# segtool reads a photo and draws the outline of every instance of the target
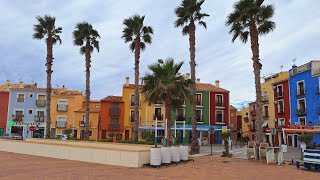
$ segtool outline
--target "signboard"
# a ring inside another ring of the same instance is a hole
[[[11,127],[14,126],[14,122],[12,121],[10,121],[9,123],[9,127],[10,125]]]
[[[38,127],[42,124],[39,122],[18,122],[10,121],[9,124],[11,126],[38,126]]]
[[[292,129],[314,129],[314,125],[290,125],[289,128]]]
[[[35,126],[30,126],[29,129],[31,131],[35,131],[36,127],[35,129]]]
[[[227,133],[227,126],[222,126],[222,133]]]

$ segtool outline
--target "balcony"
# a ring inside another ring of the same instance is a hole
[[[79,121],[79,127],[85,127],[85,121]]]
[[[224,107],[224,103],[222,102],[217,102],[215,103],[216,107]]]
[[[108,126],[108,130],[111,131],[120,131],[120,124],[109,124]]]
[[[280,109],[278,112],[278,114],[284,114],[284,109]]]
[[[283,92],[281,91],[277,92],[276,93],[276,97],[278,98],[279,97],[283,97]]]
[[[23,121],[23,119],[24,115],[12,115],[13,122],[14,121]]]
[[[41,107],[45,107],[46,105],[46,101],[44,100],[36,100],[36,106]]]
[[[264,103],[266,103],[270,100],[268,100],[268,96],[265,95],[261,97],[261,101]]]
[[[133,101],[131,101],[130,106],[133,107],[135,106],[135,102]],[[139,99],[139,108],[141,105],[141,101]]]
[[[24,102],[24,98],[17,98],[17,102]]]
[[[249,121],[249,117],[244,117],[244,121],[247,122]]]
[[[67,122],[68,121],[56,121],[56,128],[66,128]]]
[[[120,115],[120,108],[110,108],[109,110],[109,114],[112,115]]]
[[[130,123],[134,123],[135,121],[134,120],[134,116],[129,116]],[[139,116],[139,124],[141,120],[141,116]]]
[[[199,116],[196,116],[197,123],[198,122],[203,122],[203,115]]]
[[[302,116],[306,115],[306,109],[297,109],[296,112],[297,117],[298,116]]]
[[[251,110],[250,112],[251,116],[256,116],[256,110]]]
[[[305,89],[301,89],[297,91],[297,96],[304,96],[305,94]]]
[[[176,117],[176,121],[185,121],[185,116],[183,115],[177,115]]]
[[[35,116],[35,117],[34,121],[37,122],[44,122],[45,120],[45,116]]]
[[[67,112],[68,110],[68,105],[62,104],[58,104],[57,107],[57,111],[62,112]]]
[[[162,121],[163,119],[163,115],[159,114],[154,114],[153,116],[153,120],[156,120],[156,117],[158,121]]]

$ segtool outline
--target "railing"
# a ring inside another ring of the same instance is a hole
[[[285,126],[285,121],[282,121],[278,120],[278,124],[277,122],[278,128],[284,128]]]
[[[153,116],[153,120],[156,120],[157,117],[157,121],[158,120],[162,121],[163,119],[163,115],[160,115],[156,114],[158,115],[154,114]]]
[[[300,116],[306,115],[306,109],[297,109],[296,112],[297,115]]]
[[[17,98],[17,102],[24,102],[24,98]]]
[[[280,114],[284,114],[284,109],[279,109],[281,110],[277,113]]]
[[[46,100],[36,100],[36,106],[41,107],[45,107],[46,105]]]
[[[45,120],[45,116],[35,116],[35,120],[33,121],[38,122],[44,122]]]
[[[269,117],[268,113],[263,113],[262,117],[264,118],[268,118]]]
[[[13,118],[12,117],[13,121],[23,121],[23,119],[24,115],[13,115],[12,114]]]
[[[251,110],[250,113],[253,117],[254,116],[256,115],[256,110]]]
[[[280,92],[276,92],[276,97],[283,97],[283,92],[281,90]]]
[[[120,124],[109,124],[108,126],[108,130],[111,131],[119,131],[120,129]]]
[[[132,116],[129,116],[129,119],[131,123],[134,123],[134,118],[136,117]],[[139,123],[141,119],[141,116],[139,116]]]
[[[268,100],[268,96],[262,96],[261,99],[262,102],[266,103],[270,100]]]
[[[181,115],[177,115],[176,118],[177,121],[185,121],[185,116]]]
[[[224,103],[222,102],[217,102],[214,104],[218,107],[224,107]]]
[[[305,94],[305,89],[299,89],[297,92],[297,96],[304,96]]]
[[[65,121],[56,121],[56,128],[66,128],[67,122]]]
[[[249,117],[244,117],[244,121],[247,122],[249,121]]]
[[[57,111],[62,112],[64,112],[68,111],[68,105],[62,104],[58,104],[57,107]]]
[[[130,106],[133,107],[135,106],[135,102],[133,101],[131,101]],[[141,106],[141,102],[140,99],[138,103],[140,104],[138,106],[140,107]]]
[[[120,115],[120,108],[110,108],[109,110],[109,114],[112,115]]]
[[[203,115],[199,116],[196,116],[197,123],[198,122],[203,122]]]

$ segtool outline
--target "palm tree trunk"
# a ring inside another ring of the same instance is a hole
[[[172,102],[171,95],[168,95],[166,98],[165,106],[166,110],[166,112],[165,116],[167,120],[166,128],[167,130],[168,146],[169,148],[171,145],[171,114]]]
[[[257,114],[256,113],[257,118],[257,122],[256,147],[256,152],[258,152],[258,148],[260,144],[262,141],[262,111],[261,92],[261,86],[260,75],[262,67],[262,64],[260,63],[259,54],[259,44],[258,33],[257,28],[254,22],[250,24],[250,31],[251,47],[253,56],[252,61],[253,59],[254,76],[255,80],[256,96]],[[256,153],[256,155],[255,159],[258,159],[259,155],[260,154]]]
[[[135,115],[134,120],[134,124],[133,141],[136,143],[138,143],[138,135],[139,117],[139,68],[140,50],[140,37],[138,36],[135,40],[135,69],[135,84],[134,101],[134,115]]]
[[[196,73],[195,66],[196,66],[195,59],[195,25],[193,21],[191,21],[189,25],[189,43],[190,59],[191,79],[191,80],[193,84],[191,88],[191,92],[192,102],[191,100],[192,106],[192,137],[191,142],[192,144],[190,154],[198,154],[200,149],[197,138],[197,132],[196,128],[197,128],[196,109],[196,98],[195,93],[196,93],[195,74]]]
[[[87,40],[86,45],[85,62],[86,60],[86,85],[85,102],[85,109],[86,117],[85,128],[85,132],[84,139],[89,139],[89,135],[90,117],[90,70],[91,64],[90,66],[91,61],[90,46],[90,42],[91,41]]]
[[[51,135],[51,128],[50,130],[51,122],[51,85],[51,76],[53,71],[52,71],[53,53],[53,47],[52,38],[50,37],[48,37],[47,46],[47,60],[46,64],[47,68],[46,73],[47,71],[47,80],[46,97],[46,114],[47,118],[46,123],[46,137],[50,137]]]
[[[228,158],[229,156],[229,146],[228,137],[226,137],[225,136],[224,141],[225,154]]]

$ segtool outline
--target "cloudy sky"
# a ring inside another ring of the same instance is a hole
[[[92,93],[92,99],[100,99],[109,95],[121,95],[125,77],[129,76],[132,84],[134,75],[134,56],[122,39],[123,19],[135,14],[146,15],[145,24],[152,26],[154,30],[153,43],[142,52],[140,67],[142,76],[148,71],[147,66],[160,58],[164,59],[170,57],[178,61],[184,61],[183,73],[190,72],[189,63],[188,38],[181,35],[181,29],[174,28],[173,23],[175,19],[174,8],[180,4],[180,0],[76,0],[71,1],[55,0],[30,0],[26,1],[14,0],[0,0],[0,11],[2,15],[0,19],[0,52],[1,56],[0,77],[1,85],[9,78],[13,83],[22,80],[26,83],[36,82],[41,86],[45,87],[46,81],[45,65],[46,49],[44,41],[32,40],[33,26],[36,22],[35,16],[48,14],[56,17],[56,25],[63,27],[62,39],[63,43],[54,47],[54,58],[52,86],[55,87],[65,85],[70,89],[85,90],[85,72],[84,57],[79,54],[79,48],[74,46],[72,42],[72,32],[77,22],[88,21],[98,30],[101,36],[100,45],[101,51],[92,55],[91,81]],[[207,0],[203,5],[203,11],[211,15],[206,20],[208,29],[198,28],[196,34],[196,44],[197,78],[201,78],[201,82],[214,84],[217,79],[221,81],[220,86],[231,91],[231,102],[239,107],[244,102],[254,100],[254,83],[250,44],[243,44],[238,41],[231,43],[231,37],[228,33],[228,29],[225,25],[226,17],[231,11],[235,0]],[[289,70],[292,64],[292,60],[296,58],[296,64],[299,65],[315,59],[319,59],[320,21],[320,1],[312,0],[266,0],[265,4],[273,4],[275,8],[275,15],[273,19],[277,25],[275,31],[268,35],[260,38],[260,54],[263,65],[262,77],[280,71],[280,65],[284,66],[283,70]]]

